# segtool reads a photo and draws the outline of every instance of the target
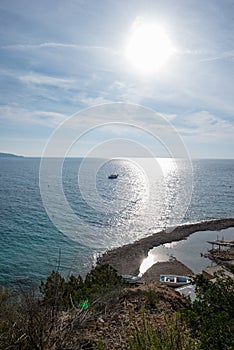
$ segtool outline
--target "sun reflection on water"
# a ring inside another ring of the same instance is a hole
[[[154,248],[148,252],[148,255],[142,262],[139,269],[139,275],[140,277],[155,264],[159,262],[163,262],[167,261],[171,258],[171,254],[169,254],[167,248],[163,245]]]
[[[149,252],[148,257],[144,259],[140,267],[139,272],[139,276],[141,276],[152,266],[157,262],[156,256]]]

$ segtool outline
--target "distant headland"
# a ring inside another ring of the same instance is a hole
[[[25,158],[23,156],[19,155],[17,155],[9,153],[4,153],[0,152],[0,158]]]

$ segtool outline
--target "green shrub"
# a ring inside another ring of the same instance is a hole
[[[146,306],[149,306],[151,308],[155,308],[157,304],[160,300],[160,298],[158,294],[155,290],[156,289],[150,288],[149,289],[145,291],[146,302]]]
[[[46,281],[41,283],[40,290],[43,297],[43,303],[47,304],[58,311],[67,310],[74,307],[78,307],[83,302],[88,300],[90,304],[100,298],[104,298],[105,294],[112,291],[118,287],[122,287],[124,284],[121,277],[117,273],[117,271],[107,264],[103,264],[95,267],[89,272],[84,281],[81,276],[76,277],[72,275],[67,282],[58,272],[53,271]]]
[[[179,313],[175,313],[174,319],[171,322],[167,319],[166,325],[159,328],[155,328],[150,325],[145,319],[144,314],[143,315],[143,327],[141,328],[137,327],[134,334],[133,338],[129,338],[129,346],[130,350],[193,350],[198,349],[196,343],[190,336],[187,329],[185,324],[182,320]]]
[[[43,300],[44,304],[49,305],[57,312],[63,309],[65,300],[64,300],[66,284],[65,279],[56,271],[52,271],[51,275],[47,278],[46,282],[41,282],[40,291],[43,296]]]
[[[207,350],[210,349],[220,350],[229,349],[229,350],[234,349],[234,336],[233,338],[234,330],[234,282],[231,278],[224,275],[216,275],[216,282],[212,283],[200,275],[195,279],[196,287],[196,292],[197,298],[192,305],[191,308],[183,311],[186,320],[193,330],[195,335],[199,337],[201,342],[201,349]]]
[[[234,273],[234,265],[230,265],[229,268],[232,273]]]
[[[41,349],[41,350],[46,349],[46,346],[54,325],[54,320],[50,311],[41,305],[40,305],[36,291],[33,287],[24,289],[21,285],[18,291],[17,296],[9,294],[2,290],[0,293],[0,349],[20,349],[24,350]]]

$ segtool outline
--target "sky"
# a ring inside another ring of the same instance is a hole
[[[0,0],[0,151],[28,156],[42,156],[46,146],[57,128],[64,128],[69,117],[81,112],[81,117],[76,120],[87,131],[96,126],[95,132],[87,132],[85,137],[81,141],[74,154],[80,157],[107,139],[119,138],[124,133],[128,139],[138,140],[139,145],[148,147],[152,141],[140,133],[132,137],[132,131],[120,125],[111,129],[107,127],[98,132],[97,125],[109,122],[108,115],[102,116],[103,110],[96,106],[107,104],[107,109],[110,113],[109,103],[124,103],[154,111],[172,127],[182,140],[191,158],[234,158],[234,95],[233,91],[234,75],[234,0],[143,0],[49,0]],[[155,28],[165,34],[163,42],[169,40],[169,52],[162,56],[161,63],[156,60],[165,48],[159,46],[160,39],[153,32]],[[140,125],[144,127],[147,133],[156,128],[157,120],[148,122],[147,113],[142,112]],[[124,124],[135,124],[137,119],[127,113],[122,116]],[[135,28],[146,28],[141,39]],[[119,110],[114,107],[114,112],[110,119],[113,123]],[[132,47],[134,40],[140,47],[135,52]]]

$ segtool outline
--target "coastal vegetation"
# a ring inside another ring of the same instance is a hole
[[[183,310],[183,314],[187,323],[191,328],[195,336],[199,338],[201,349],[234,349],[234,284],[233,279],[222,273],[216,275],[216,282],[208,281],[202,275],[198,275],[196,279],[196,292],[197,298],[191,306],[190,308]]]
[[[19,285],[17,291],[10,291],[4,288],[0,289],[0,349],[41,349],[84,349],[103,350],[107,349],[152,350],[181,350],[234,349],[234,282],[229,276],[217,275],[214,283],[207,280],[200,276],[195,279],[197,299],[193,302],[181,296],[174,290],[156,283],[141,285],[131,285],[124,282],[121,276],[108,264],[98,265],[89,272],[85,278],[72,276],[67,280],[57,271],[53,271],[46,281],[41,283],[40,292],[31,286]]]

